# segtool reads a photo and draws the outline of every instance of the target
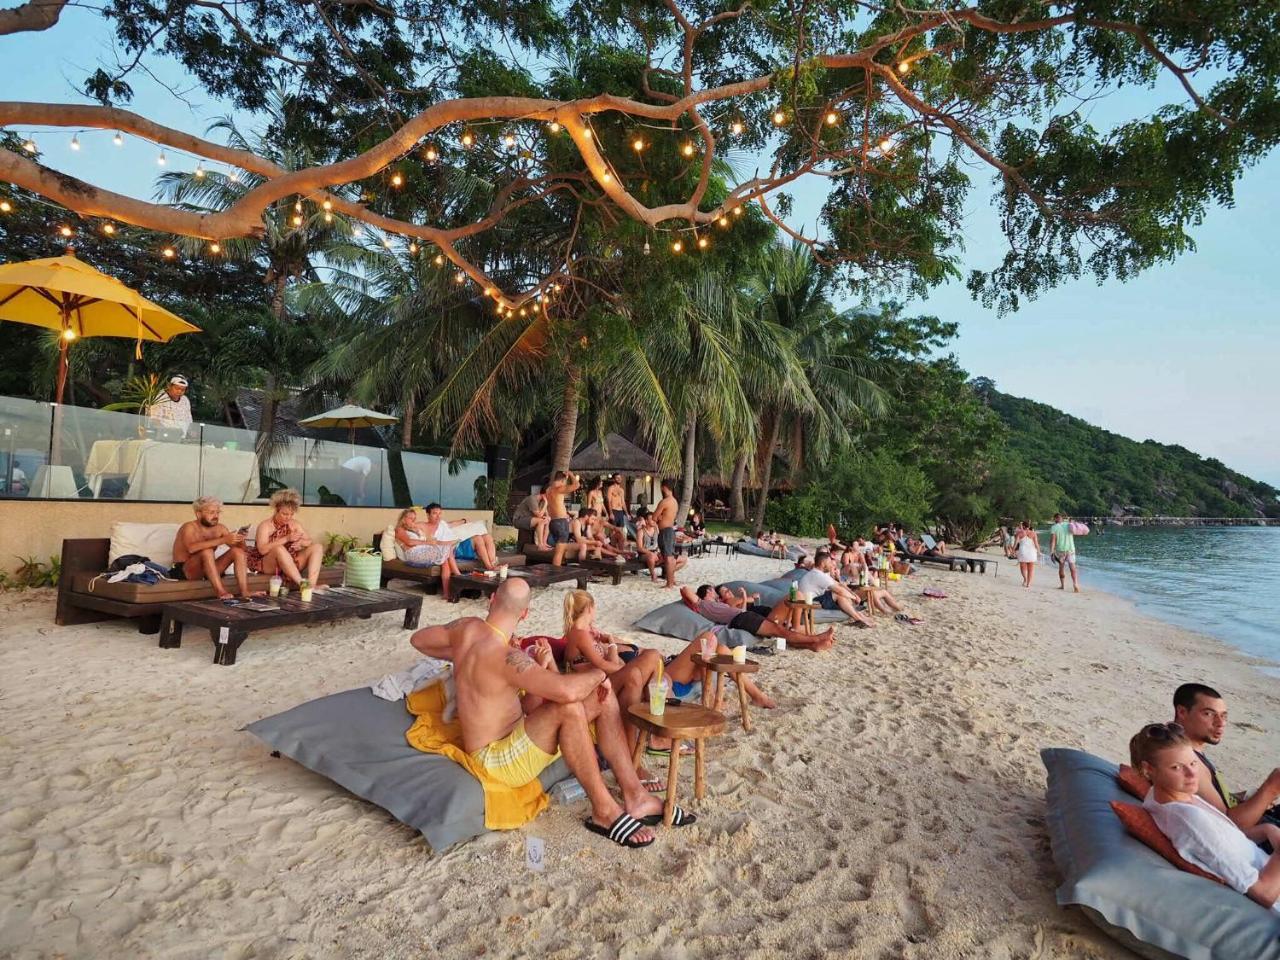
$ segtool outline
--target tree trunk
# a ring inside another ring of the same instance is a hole
[[[580,399],[579,395],[580,371],[570,364],[566,369],[566,379],[563,391],[561,408],[557,417],[556,436],[553,449],[552,472],[567,471],[572,457],[575,443]]]
[[[278,382],[274,370],[267,372],[258,430],[257,453],[263,469],[267,471],[272,448],[277,408],[277,398]],[[270,309],[277,322],[283,321],[285,305],[285,291],[287,283],[287,275],[281,270],[277,270],[273,285]]]
[[[677,513],[677,526],[683,526],[684,519],[688,517],[697,473],[696,462],[697,412],[692,412],[689,417],[686,436],[683,463],[682,488]]]
[[[731,505],[732,509],[731,520],[740,523],[746,521],[746,510],[743,495],[743,488],[745,481],[746,469],[748,461],[748,454],[744,453],[739,455],[735,462],[731,483]]]
[[[761,474],[761,484],[757,510],[753,526],[753,532],[757,536],[763,531],[770,487],[772,476],[772,465],[781,425],[781,416],[775,412],[770,428],[765,447],[763,467]]]
[[[402,413],[401,440],[403,450],[409,450],[412,445],[413,421],[416,409],[416,397],[412,391],[407,391],[402,403],[403,407]]]

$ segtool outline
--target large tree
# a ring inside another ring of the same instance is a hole
[[[551,5],[542,0],[351,3],[347,0],[229,4],[109,0],[101,10],[129,64],[89,72],[84,81],[97,105],[0,102],[0,126],[118,130],[257,176],[261,181],[225,211],[201,212],[136,199],[58,173],[25,149],[0,151],[0,177],[82,214],[217,242],[262,233],[273,209],[298,200],[432,246],[505,309],[517,309],[580,273],[572,249],[496,279],[503,225],[533,210],[592,210],[636,224],[632,253],[647,236],[664,253],[751,204],[854,286],[893,280],[921,288],[953,272],[974,164],[995,179],[1008,253],[998,269],[969,278],[974,293],[1005,308],[1071,276],[1124,277],[1188,248],[1188,231],[1212,203],[1230,203],[1235,179],[1280,137],[1280,7],[1243,0],[1082,0],[1076,3],[986,0],[973,4],[844,0],[799,5],[768,0],[729,7],[712,0]],[[252,111],[265,107],[265,90],[281,84],[308,100],[307,118],[293,133],[316,151],[316,162],[296,170],[248,150],[166,127],[128,110],[128,70],[156,55],[176,58],[214,94]],[[500,172],[479,216],[473,204],[407,210],[394,199],[396,176],[430,181],[434,170],[476,165]],[[1122,88],[1154,88],[1167,75],[1176,94],[1152,113],[1146,108],[1110,129],[1094,129],[1083,110],[1096,96]],[[634,81],[563,88],[546,57],[576,50],[594,61],[635,64]],[[788,224],[788,188],[802,179],[828,183],[821,240]],[[0,33],[58,29],[59,2],[31,2],[0,17]],[[718,160],[746,149],[759,165],[722,192],[711,189]],[[654,180],[648,163],[683,163],[683,175]]]

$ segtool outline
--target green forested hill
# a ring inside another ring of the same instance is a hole
[[[973,380],[974,388],[1009,429],[1008,444],[1038,475],[1061,486],[1067,495],[1063,507],[1074,515],[1094,516],[1115,514],[1220,517],[1280,517],[1276,488],[1233,471],[1216,459],[1202,457],[1180,446],[1137,441],[1112,433],[1044,404],[1000,393],[988,379]]]

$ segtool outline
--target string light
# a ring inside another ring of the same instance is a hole
[[[390,238],[384,238],[383,241],[384,248],[390,250],[392,247],[392,243]]]
[[[403,177],[398,171],[392,175],[390,181],[392,186],[398,188],[402,186],[403,182]]]
[[[295,213],[302,213],[303,209],[302,204],[300,200],[295,201],[294,208]]]
[[[116,232],[116,228],[113,223],[107,222],[102,227],[103,232],[107,235],[112,235]]]
[[[527,307],[521,307],[519,311],[519,315],[523,317],[527,315]]]
[[[681,240],[677,240],[672,243],[671,248],[674,253],[679,254],[683,251],[683,244]]]
[[[415,242],[411,242],[408,249],[410,255],[416,255],[418,252],[418,246]]]
[[[553,283],[553,291],[558,292],[561,290],[561,285],[558,283]],[[647,246],[647,240],[646,243]]]
[[[786,113],[780,109],[773,113],[772,120],[775,125],[783,125],[786,121]]]
[[[8,213],[12,211],[12,204],[7,200],[3,200],[5,201],[0,201],[0,213]]]
[[[649,241],[646,237],[643,248],[643,254],[646,256],[650,255],[651,251],[651,246]]]
[[[910,63],[905,60],[899,63],[897,68],[899,73],[905,75],[910,71],[911,67]]]
[[[69,327],[62,332],[62,338],[68,341],[73,341],[76,337],[76,331]]]
[[[637,138],[632,142],[633,149],[637,152],[641,152],[646,147],[644,142],[641,138]]]
[[[216,255],[221,253],[222,249],[219,243],[215,241],[210,243],[208,248],[210,253]]]
[[[744,209],[740,206],[737,206],[732,209],[732,214],[735,216],[741,216]]]
[[[553,133],[557,133],[561,131],[561,126],[559,122],[553,120],[548,124],[548,128],[549,132]]]
[[[464,148],[470,148],[474,143],[474,135],[469,131],[465,131],[461,138],[461,142]]]
[[[585,128],[583,132],[584,139],[591,140],[593,135],[591,128]]]
[[[69,145],[71,150],[75,151],[79,151],[81,149],[81,145],[77,135],[73,135]]]
[[[436,149],[432,146],[428,146],[425,151],[424,156],[427,162],[433,163],[437,160],[438,156]]]
[[[333,216],[331,212],[324,212],[324,223],[333,223]]]
[[[202,161],[198,162],[194,172],[195,179],[204,179],[206,172]]]
[[[231,183],[235,184],[239,184],[239,176],[238,171],[232,170],[229,174],[229,179]]]
[[[698,238],[698,247],[704,250],[708,248],[711,242],[704,236]]]
[[[328,211],[332,210],[332,201],[326,198],[322,203],[322,210]]]
[[[685,157],[692,157],[695,151],[694,144],[686,142],[682,147],[682,152]]]
[[[437,254],[433,261],[436,266],[443,266],[445,257],[441,254]]]
[[[112,141],[115,147],[123,147],[123,136],[118,130],[114,135]]]
[[[355,239],[362,239],[364,231],[362,227],[357,223],[352,229],[352,237]]]
[[[602,175],[602,180],[604,183],[608,183],[612,181],[612,176],[610,172],[606,171]]]
[[[66,225],[60,226],[59,232],[62,237],[67,238],[71,237],[73,235],[73,231],[71,227]]]
[[[166,166],[167,162],[166,152],[162,149],[159,154],[157,158],[157,164],[160,166]]]
[[[887,154],[891,152],[894,146],[894,144],[892,140],[888,138],[883,138],[878,145],[880,150],[883,154]]]
[[[739,136],[744,132],[744,124],[739,120],[735,120],[731,126],[732,135]]]
[[[455,275],[455,281],[457,284],[461,284],[465,282],[466,276],[463,271],[458,271]]]
[[[302,226],[303,222],[303,218],[301,214],[294,214],[291,221],[293,226],[298,227]]]
[[[503,138],[504,145],[509,149],[516,147],[516,138],[514,134],[509,132]]]
[[[162,252],[163,256],[167,259],[173,259],[176,255],[176,251],[171,247],[165,247]]]
[[[29,137],[23,144],[23,148],[26,152],[35,154],[37,151],[37,146],[33,137]]]
[[[828,126],[833,126],[838,123],[840,118],[838,113],[834,111],[829,111],[824,118]]]
[[[728,228],[730,221],[726,216],[722,215],[717,220],[718,225],[723,228]]]

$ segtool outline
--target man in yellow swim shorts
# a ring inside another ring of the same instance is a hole
[[[616,698],[603,671],[593,669],[563,674],[557,672],[551,651],[544,641],[532,649],[537,659],[510,643],[511,633],[528,612],[529,584],[513,577],[495,590],[486,619],[467,618],[417,631],[410,642],[425,655],[454,661],[458,719],[462,728],[464,749],[497,779],[516,787],[530,782],[561,754],[587,794],[593,814],[585,823],[587,829],[629,848],[648,846],[656,837],[651,827],[662,820],[662,801],[645,790],[635,771]],[[622,803],[616,801],[605,784],[596,755],[597,746],[612,770],[622,794]],[[677,807],[674,825],[684,826],[697,819]],[[590,727],[594,722],[596,737],[593,743]]]

